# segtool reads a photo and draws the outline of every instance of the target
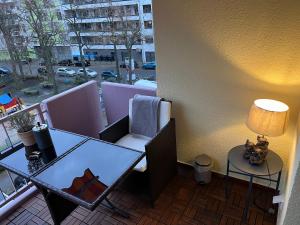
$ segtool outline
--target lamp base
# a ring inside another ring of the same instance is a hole
[[[259,165],[263,163],[268,153],[268,147],[269,143],[265,137],[263,136],[258,135],[257,138],[257,143],[255,144],[247,139],[246,143],[245,144],[245,149],[244,158],[249,160],[249,163],[252,165]]]

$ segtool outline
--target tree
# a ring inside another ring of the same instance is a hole
[[[113,1],[109,0],[109,5],[106,10],[105,13],[106,22],[108,26],[107,25],[105,29],[102,28],[102,32],[101,37],[103,42],[104,40],[104,38],[107,37],[109,38],[110,43],[112,43],[114,48],[115,63],[116,73],[119,81],[121,81],[120,69],[119,65],[118,48],[117,46],[120,44],[119,39],[118,32],[116,24],[118,19],[119,11],[118,13],[119,9],[116,7],[112,6],[112,2]],[[105,44],[107,43],[102,43]]]
[[[28,46],[30,46],[30,40],[31,39],[27,38],[23,41],[21,48],[22,47],[21,49],[22,53],[22,59],[26,60],[28,65],[28,69],[30,73],[30,75],[33,75],[32,69],[31,65],[32,67],[32,60],[31,55],[34,55],[33,49],[32,49]]]
[[[141,25],[139,21],[134,22],[129,20],[124,7],[125,14],[120,16],[121,25],[122,29],[120,35],[121,43],[123,43],[124,44],[128,54],[129,62],[128,74],[129,78],[129,83],[132,84],[132,77],[133,71],[132,69],[134,65],[132,65],[132,54],[133,46],[141,43],[142,39]]]
[[[1,3],[0,18],[0,31],[2,34],[10,59],[10,63],[12,67],[14,82],[15,80],[15,86],[18,90],[20,88],[21,82],[17,72],[17,65],[19,68],[19,70],[21,74],[22,78],[24,78],[24,74],[21,59],[22,49],[21,51],[20,45],[22,42],[24,37],[20,35],[21,30],[20,26],[20,22],[16,13],[17,12],[13,10],[14,3],[4,1],[4,2]]]
[[[112,0],[109,0],[109,5],[106,10],[106,21],[108,24],[107,28],[102,33],[102,37],[108,37],[110,41],[114,46],[114,48],[116,59],[116,67],[118,75],[119,73],[119,65],[117,51],[118,53],[118,45],[124,46],[126,50],[129,60],[129,66],[126,68],[128,69],[129,83],[132,84],[133,65],[132,64],[132,52],[134,45],[140,44],[142,40],[142,36],[140,20],[137,21],[129,19],[129,16],[132,16],[130,11],[129,13],[126,6],[112,6]]]
[[[75,35],[75,43],[78,47],[80,56],[80,60],[83,69],[84,75],[84,79],[87,79],[87,75],[85,63],[85,59],[83,54],[83,50],[84,46],[88,47],[87,46],[82,37],[82,27],[80,23],[82,20],[80,16],[78,15],[79,11],[79,5],[75,2],[78,2],[75,0],[69,0],[68,2],[69,4],[65,7],[67,11],[66,15],[64,17],[65,20],[68,25],[70,31],[74,33]]]
[[[23,5],[23,12],[22,17],[27,23],[31,30],[33,40],[37,41],[39,45],[40,54],[44,61],[46,68],[48,77],[54,85],[54,92],[58,94],[58,89],[55,77],[55,74],[53,66],[54,64],[54,60],[52,52],[53,47],[62,42],[63,37],[64,33],[63,28],[59,21],[58,21],[55,9],[55,6],[51,0],[24,0]]]

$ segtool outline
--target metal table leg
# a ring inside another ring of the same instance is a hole
[[[246,202],[242,217],[242,223],[245,223],[247,221],[247,217],[250,205],[251,199],[252,190],[253,180],[253,176],[250,176],[250,179],[248,189],[246,200]]]
[[[282,171],[281,170],[278,174],[277,182],[276,187],[276,194],[278,194],[280,181],[281,179],[281,175]]]
[[[105,198],[105,202],[106,200],[107,204],[102,203],[104,204],[102,205],[104,205],[120,215],[125,218],[130,218],[130,214],[114,205],[108,198]]]
[[[225,179],[225,196],[227,200],[229,196],[228,190],[228,186],[229,174],[229,160],[227,160],[227,169]]]
[[[55,225],[58,225],[75,210],[78,206],[78,205],[73,203],[70,201],[63,198],[40,186],[36,185],[37,188],[39,189],[43,196],[50,212],[51,217]]]

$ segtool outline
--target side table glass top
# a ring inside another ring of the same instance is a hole
[[[18,174],[23,177],[28,178],[37,171],[42,168],[45,164],[42,159],[36,160],[28,160],[25,154],[25,146],[15,152],[7,156],[0,161],[0,165],[9,170]],[[53,129],[49,129],[53,144],[55,148],[56,156],[58,157],[77,145],[87,139],[87,137],[82,136],[75,134],[59,130]]]
[[[283,163],[280,157],[276,153],[271,150],[268,151],[268,154],[266,158],[266,161],[260,165],[251,165],[248,160],[243,157],[243,156],[245,149],[244,145],[240,145],[231,149],[228,154],[228,160],[233,167],[242,172],[246,173],[250,175],[261,176],[266,176],[273,175],[278,173],[282,170],[283,164]]]
[[[95,203],[100,201],[102,193],[103,192],[109,189],[133,167],[144,157],[145,153],[117,146],[117,145],[110,144],[94,139],[90,139],[73,150],[59,160],[51,164],[38,174],[31,178],[34,182],[68,197],[85,207],[90,208],[94,207]],[[93,193],[96,196],[91,201],[87,201],[80,195],[72,195],[65,190],[70,189],[75,182],[79,183],[75,188],[83,193],[83,192],[88,190],[91,185],[103,186],[102,191],[98,192],[99,188],[94,188]],[[92,175],[97,179],[83,179]]]

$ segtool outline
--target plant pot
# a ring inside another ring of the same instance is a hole
[[[31,146],[35,144],[36,143],[35,140],[32,130],[25,132],[18,132],[18,134],[21,140],[25,147],[26,146]]]

